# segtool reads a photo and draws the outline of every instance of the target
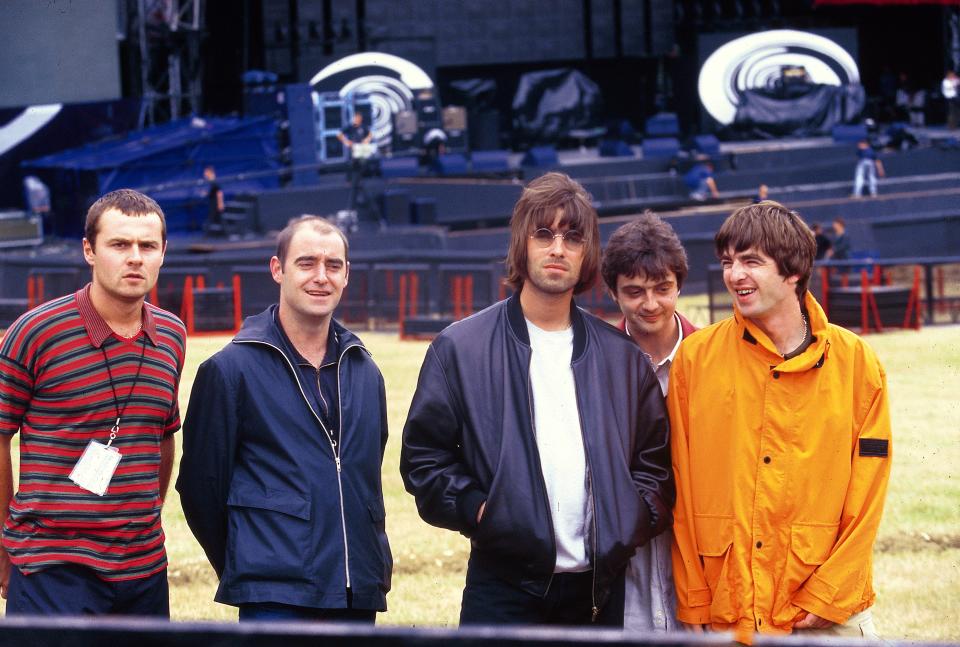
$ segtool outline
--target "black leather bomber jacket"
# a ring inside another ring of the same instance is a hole
[[[552,521],[534,433],[529,371],[531,354],[527,329],[517,294],[445,329],[428,348],[403,433],[400,467],[406,489],[414,495],[421,518],[433,525],[458,531],[471,538],[473,556],[498,575],[534,595],[545,595],[551,581],[556,558]],[[650,363],[627,335],[573,305],[574,344],[572,362],[577,401],[591,487],[588,549],[594,572],[594,609],[601,609],[609,595],[609,586],[624,568],[635,549],[670,526],[675,495],[669,450],[668,423],[662,394]],[[476,523],[477,510],[486,501],[482,522]]]

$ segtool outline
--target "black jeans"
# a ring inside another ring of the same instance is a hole
[[[591,621],[593,603],[591,591],[593,583],[593,571],[578,573],[555,573],[545,596],[538,596],[527,592],[495,575],[471,555],[468,565],[459,625],[550,625],[623,627],[624,587],[624,572],[620,574],[613,583],[610,597],[595,621]]]

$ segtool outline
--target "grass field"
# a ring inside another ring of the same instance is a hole
[[[874,584],[879,596],[874,611],[880,633],[889,639],[960,639],[960,629],[950,619],[960,608],[960,482],[960,325],[912,331],[898,331],[868,337],[887,370],[894,431],[894,463],[885,514],[875,552]],[[388,530],[395,558],[393,589],[388,597],[389,612],[380,616],[379,624],[416,626],[456,624],[469,546],[467,540],[454,533],[431,528],[418,518],[412,498],[404,492],[398,471],[400,435],[427,343],[398,341],[395,333],[360,333],[385,376],[391,433],[383,468]],[[185,523],[175,491],[171,491],[164,513],[170,569],[172,615],[176,619],[236,619],[236,610],[211,602],[217,581]],[[188,359],[181,389],[181,408],[185,408],[197,364],[228,342],[228,337],[195,337],[189,341]]]

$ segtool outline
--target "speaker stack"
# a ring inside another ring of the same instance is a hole
[[[446,148],[448,152],[465,152],[468,147],[467,116],[465,108],[460,106],[448,106],[442,109],[442,127],[447,135]]]

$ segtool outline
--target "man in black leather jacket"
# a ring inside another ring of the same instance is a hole
[[[583,187],[563,174],[551,172],[529,183],[513,211],[506,278],[515,295],[445,329],[428,348],[403,434],[401,473],[424,521],[470,536],[472,546],[462,604],[460,624],[623,624],[623,572],[635,548],[670,526],[674,494],[665,408],[657,379],[638,347],[622,332],[576,307],[572,296],[592,288],[599,272],[600,246],[597,215]]]

